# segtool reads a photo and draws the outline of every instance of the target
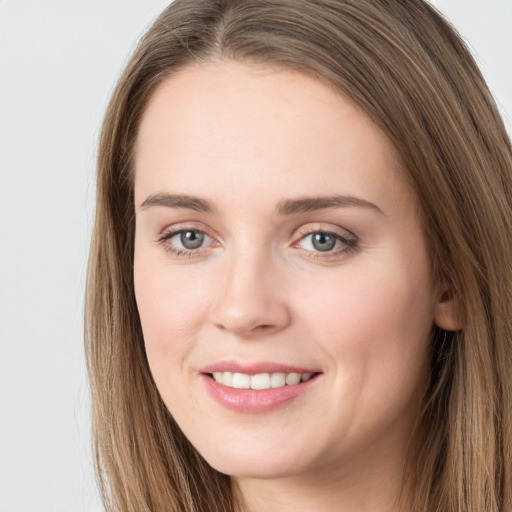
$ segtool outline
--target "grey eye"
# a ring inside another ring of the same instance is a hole
[[[179,239],[182,246],[186,249],[192,250],[198,248],[202,246],[204,242],[206,237],[204,233],[198,231],[192,230],[182,231],[179,235]]]
[[[328,252],[338,248],[342,246],[344,242],[341,237],[333,234],[321,232],[317,232],[315,233],[311,233],[303,237],[300,243],[302,248],[310,251],[321,252]]]
[[[202,231],[197,229],[182,229],[164,235],[159,241],[163,246],[166,251],[176,256],[186,256],[191,257],[193,254],[196,255],[202,254],[201,250],[206,249],[213,243],[213,239],[209,235]]]
[[[315,249],[323,252],[332,250],[335,246],[337,241],[335,237],[331,235],[324,233],[316,233],[312,235],[312,244]]]

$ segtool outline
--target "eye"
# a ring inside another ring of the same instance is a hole
[[[173,253],[179,256],[190,254],[190,253],[206,247],[212,243],[212,238],[202,231],[195,229],[185,229],[177,231],[164,234],[159,240],[169,252]]]
[[[188,230],[177,233],[169,239],[175,244],[180,243],[184,249],[193,250],[198,248],[202,246],[205,240],[209,238],[206,234],[196,230]]]
[[[309,250],[314,250],[322,252],[332,251],[333,249],[338,248],[340,244],[340,240],[338,238],[331,234],[320,232],[316,233],[313,233],[306,236],[302,239],[303,247]]]
[[[297,244],[297,246],[304,250],[319,254],[320,253],[326,253],[326,255],[334,255],[344,253],[355,248],[357,243],[355,239],[348,238],[336,233],[318,230],[304,234]]]

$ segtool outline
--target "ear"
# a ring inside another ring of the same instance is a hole
[[[440,290],[434,310],[434,323],[441,329],[448,331],[456,331],[462,329],[464,326],[464,322],[461,305],[457,297],[451,288],[447,286],[443,286]]]

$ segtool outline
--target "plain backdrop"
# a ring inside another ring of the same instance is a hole
[[[96,492],[89,445],[89,402],[82,350],[83,293],[88,241],[92,221],[96,143],[101,119],[111,90],[139,36],[168,2],[155,0],[0,0],[0,409],[0,512],[98,512],[102,509]],[[512,0],[439,0],[434,2],[454,23],[470,45],[498,101],[511,134],[512,103]]]

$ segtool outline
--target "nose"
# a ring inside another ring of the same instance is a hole
[[[219,278],[220,283],[218,299],[212,309],[212,321],[216,327],[232,334],[239,338],[248,339],[273,334],[287,327],[291,319],[290,309],[285,298],[285,294],[278,277],[279,271],[268,257],[244,254],[235,255],[227,261],[223,271]]]

